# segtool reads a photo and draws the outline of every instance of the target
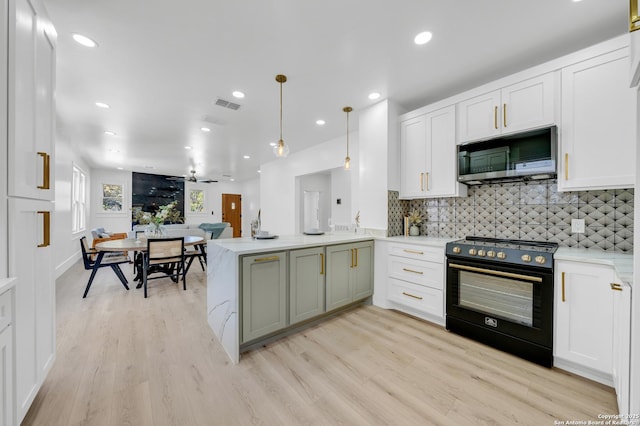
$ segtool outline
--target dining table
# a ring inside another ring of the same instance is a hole
[[[135,253],[144,253],[147,249],[147,238],[143,236],[139,237],[113,240],[106,241],[96,244],[95,249],[97,251],[96,260],[93,267],[94,271],[97,271],[101,264],[102,260],[106,253],[114,252],[134,251],[134,266],[136,261],[135,257]],[[199,236],[183,236],[184,246],[195,246],[206,261],[205,242],[204,238]],[[134,281],[139,281],[137,288],[141,288],[142,282],[141,265],[138,265],[137,275],[134,277]],[[185,268],[187,272],[193,261],[193,256]]]

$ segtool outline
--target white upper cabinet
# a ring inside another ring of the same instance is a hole
[[[9,2],[10,17],[9,24],[9,115],[8,128],[9,132],[8,147],[8,191],[9,195],[37,199],[54,200],[53,177],[54,165],[53,161],[54,141],[54,104],[56,40],[55,31],[44,13],[44,9],[39,0],[17,0]]]
[[[401,122],[401,185],[400,198],[422,198],[452,196],[466,196],[466,186],[457,183],[457,155],[455,141],[455,106],[450,106],[415,117]]]
[[[458,142],[463,143],[521,131],[554,124],[555,120],[554,106],[555,82],[553,73],[548,73],[538,77],[532,78],[458,103]]]
[[[635,146],[636,106],[635,91],[629,88],[628,81],[629,64],[628,49],[621,49],[580,62],[562,69],[562,118],[560,130],[560,157],[558,173],[558,189],[562,191],[589,190],[616,188],[630,188],[634,186],[635,176]]]

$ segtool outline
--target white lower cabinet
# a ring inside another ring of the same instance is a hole
[[[611,283],[611,287],[614,291],[613,298],[613,333],[612,376],[614,387],[616,391],[619,413],[625,415],[629,414],[630,397],[630,349],[631,327],[631,287],[623,283],[616,277],[615,282]]]
[[[554,365],[564,369],[608,385],[613,385],[614,363],[614,352],[619,360],[624,350],[623,345],[627,347],[626,354],[628,358],[629,335],[623,336],[624,330],[614,339],[615,331],[614,324],[626,317],[627,325],[630,312],[624,313],[614,309],[616,301],[619,297],[615,281],[615,272],[611,266],[570,261],[558,260],[556,264],[555,291],[555,324],[554,347]],[[620,320],[613,319],[620,314]]]
[[[395,303],[394,308],[410,314],[417,315],[439,324],[444,324],[444,283],[445,279],[444,262],[445,256],[443,248],[400,243],[389,243],[388,247],[387,282],[387,297],[390,301]]]

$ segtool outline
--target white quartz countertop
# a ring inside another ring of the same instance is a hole
[[[267,239],[259,240],[248,237],[228,239],[217,239],[209,241],[208,245],[216,245],[239,255],[249,254],[281,250],[285,250],[328,245],[371,240],[375,240],[376,236],[350,233],[326,233],[322,235],[294,235],[280,236],[274,239]]]
[[[15,286],[16,277],[11,277],[13,278],[0,278],[0,294],[1,294]]]
[[[377,238],[384,241],[413,244],[425,246],[439,247],[444,248],[448,242],[454,241],[460,238],[437,238],[425,236],[394,236],[396,237]]]
[[[608,265],[613,267],[618,277],[628,285],[633,286],[633,254],[629,254],[601,251],[603,250],[559,247],[554,255],[554,260],[562,260],[582,262],[596,264]]]

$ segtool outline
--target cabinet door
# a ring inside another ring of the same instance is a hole
[[[503,134],[511,133],[554,124],[555,120],[554,96],[555,92],[554,75],[550,73],[503,88],[501,92],[501,114],[500,121]]]
[[[612,370],[612,360],[613,294],[610,285],[615,275],[610,267],[574,262],[557,261],[555,293],[556,316],[554,357],[575,363],[600,373],[604,377],[610,377]]]
[[[618,405],[619,414],[629,414],[630,370],[631,307],[631,287],[623,284],[618,280],[611,285],[614,299],[613,328],[613,381],[616,392]]]
[[[10,426],[16,424],[13,419],[13,411],[14,407],[13,398],[13,339],[12,335],[13,329],[11,325],[0,332],[0,426]]]
[[[8,176],[8,195],[47,200],[54,200],[53,175],[55,164],[53,160],[54,142],[54,109],[55,65],[55,33],[44,13],[43,6],[39,0],[18,0],[10,2],[9,65]]]
[[[324,249],[321,247],[308,249],[294,250],[289,252],[290,274],[290,307],[289,305],[290,318],[289,323],[294,324],[299,322],[322,314],[325,310],[325,295],[324,278],[325,274],[324,255]]]
[[[455,140],[455,105],[427,114],[427,148],[425,184],[426,196],[432,197],[466,195],[466,185],[462,185],[464,194],[460,194],[460,185],[457,180],[457,152]]]
[[[401,190],[400,197],[424,197],[425,193],[425,189],[424,174],[426,170],[427,134],[427,120],[425,115],[409,120],[401,122]]]
[[[373,260],[374,256],[373,247],[373,242],[366,242],[352,245],[355,252],[355,257],[354,268],[352,269],[353,291],[353,300],[355,301],[370,297],[373,293]]]
[[[286,252],[277,252],[244,257],[242,263],[242,343],[247,342],[287,327],[287,309],[286,302],[287,298],[286,261]]]
[[[500,91],[494,91],[459,103],[457,108],[458,120],[458,136],[459,142],[466,142],[499,135],[501,131],[500,122],[500,106],[501,96]]]
[[[629,62],[626,49],[621,49],[562,69],[562,123],[560,135],[561,158],[559,162],[558,183],[558,190],[582,190],[633,187],[635,182],[635,143],[636,103],[634,90],[628,87]]]
[[[28,409],[55,359],[55,282],[53,277],[52,248],[50,244],[50,238],[53,204],[45,201],[22,199],[9,199],[9,275],[19,277],[15,290],[16,393],[17,399],[17,418],[19,423]]]
[[[346,305],[352,302],[353,298],[353,293],[351,285],[351,271],[354,267],[355,263],[355,252],[351,244],[343,244],[343,245],[326,246],[326,311],[330,311]]]

